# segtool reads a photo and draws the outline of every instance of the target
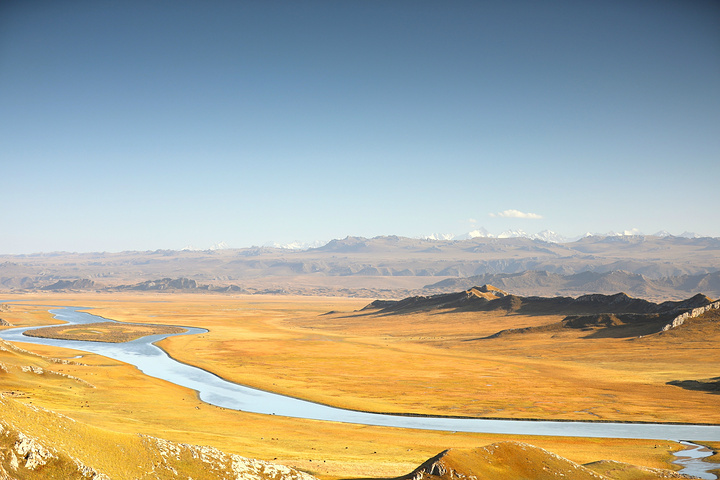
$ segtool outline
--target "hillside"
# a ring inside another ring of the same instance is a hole
[[[95,386],[80,378],[63,373],[63,369],[71,365],[84,365],[70,360],[51,358],[29,352],[0,340],[0,377],[3,387],[0,397],[0,479],[79,480],[118,480],[138,478],[166,479],[187,478],[262,480],[313,480],[312,476],[288,467],[228,454],[212,447],[191,445],[171,442],[148,435],[121,433],[93,426],[33,404],[28,398],[37,399],[39,390],[46,390],[54,396],[65,396],[77,394],[78,390],[96,390]]]
[[[398,478],[397,480],[450,480],[466,478],[502,480],[513,480],[522,479],[545,480],[565,478],[576,480],[651,480],[663,478],[690,478],[672,471],[634,466],[617,462],[597,462],[581,465],[538,447],[520,442],[500,442],[474,449],[455,449],[447,450],[428,460],[410,474]],[[614,468],[607,468],[609,463]]]
[[[69,480],[103,480],[139,478],[166,479],[187,478],[261,480],[313,480],[313,476],[284,466],[224,453],[216,448],[175,443],[145,435],[120,434],[86,425],[48,410],[21,404],[0,394],[0,478],[16,479]]]
[[[69,291],[122,290],[175,290],[205,292],[333,295],[396,298],[421,293],[451,292],[478,284],[490,283],[523,295],[572,295],[623,291],[648,298],[679,298],[702,291],[720,297],[720,239],[646,236],[622,237],[587,237],[575,242],[561,244],[523,238],[476,238],[464,240],[429,240],[387,236],[373,238],[351,237],[332,241],[322,247],[303,250],[261,247],[199,251],[160,250],[143,252],[93,253],[71,253],[65,252],[0,256],[0,291],[60,290]]]
[[[213,447],[180,444],[145,435],[122,434],[92,427],[47,410],[20,404],[0,394],[0,478],[35,480],[119,480],[133,478],[171,479],[188,478],[211,480],[312,480],[316,477],[293,468],[225,453]],[[450,480],[461,478],[504,480],[531,478],[535,480],[554,479],[561,477],[579,480],[648,480],[664,478],[692,478],[669,470],[636,466],[608,460],[581,465],[541,448],[525,443],[506,441],[472,449],[453,449],[445,451],[425,462],[412,472],[396,480]]]
[[[518,273],[491,273],[463,278],[454,278],[427,285],[423,288],[423,292],[436,293],[453,291],[469,288],[474,285],[491,284],[505,290],[512,291],[520,295],[581,295],[587,293],[601,293],[606,294],[621,291],[647,298],[676,298],[683,293],[705,292],[713,297],[720,297],[720,271],[691,275],[686,275],[658,278],[654,279],[641,274],[624,271],[596,272],[587,271],[568,275],[531,270]]]
[[[593,335],[636,336],[662,332],[681,326],[687,318],[694,318],[708,311],[720,309],[720,301],[714,302],[705,295],[699,294],[681,301],[668,301],[657,303],[619,293],[613,295],[591,294],[576,297],[523,297],[510,294],[492,285],[485,285],[460,292],[427,296],[415,296],[396,301],[380,300],[371,303],[361,310],[381,315],[394,315],[424,312],[500,312],[510,314],[535,316],[546,315],[565,316],[561,321],[537,327],[511,328],[495,333],[493,337],[515,333],[526,333],[536,331],[550,331],[566,328],[593,331]]]

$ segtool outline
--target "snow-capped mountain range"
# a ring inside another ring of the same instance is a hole
[[[605,233],[587,233],[572,237],[567,237],[550,230],[545,230],[535,233],[528,233],[521,229],[504,231],[498,234],[494,234],[482,227],[463,234],[437,233],[416,237],[426,240],[449,241],[457,241],[475,238],[526,238],[553,243],[570,243],[585,237],[596,236],[641,236],[646,235],[636,228],[616,232],[612,231]],[[273,242],[267,242],[261,247],[295,250],[305,250],[324,246],[329,242],[319,240],[307,242],[297,240],[289,243]],[[221,241],[211,246],[208,250],[219,250],[233,248],[225,242]],[[675,236],[687,238],[700,238],[703,236],[696,233],[687,231]],[[668,232],[663,230],[652,234],[652,236],[663,237],[674,236]],[[182,250],[201,250],[190,246]]]
[[[446,234],[433,234],[421,237],[430,240],[462,240],[480,237],[483,238],[524,238],[535,239],[553,243],[567,243],[575,241],[585,237],[594,236],[639,236],[646,235],[637,229],[625,230],[618,232],[612,231],[605,233],[592,233],[588,232],[582,235],[571,237],[566,237],[550,230],[545,230],[532,234],[528,233],[521,229],[515,230],[507,230],[497,234],[493,234],[482,227],[462,235]],[[684,232],[678,237],[691,238],[700,238],[701,235],[691,232]],[[662,237],[673,236],[668,232],[663,230],[652,234],[654,236]]]
[[[612,231],[605,233],[592,233],[588,232],[583,235],[578,235],[574,237],[566,237],[550,230],[546,230],[536,233],[529,233],[523,230],[506,230],[496,235],[482,228],[460,235],[455,235],[451,233],[436,233],[422,237],[428,240],[465,240],[478,237],[485,238],[529,238],[533,240],[541,240],[545,242],[558,243],[565,243],[574,242],[585,237],[625,237],[645,234],[636,228],[619,232]],[[699,238],[703,236],[693,232],[683,232],[677,237],[692,238]],[[673,234],[664,230],[651,234],[655,237],[669,237]]]

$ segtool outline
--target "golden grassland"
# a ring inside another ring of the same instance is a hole
[[[41,328],[25,332],[25,335],[34,337],[58,339],[118,343],[128,342],[148,335],[184,333],[186,329],[180,327],[153,325],[137,325],[112,322],[102,322],[89,325],[65,325]]]
[[[523,317],[478,313],[378,316],[356,311],[370,300],[333,298],[235,297],[216,295],[65,295],[25,295],[0,317],[17,326],[57,324],[44,305],[80,305],[92,307],[91,313],[121,321],[207,328],[207,334],[167,338],[160,345],[174,357],[240,383],[333,405],[370,411],[522,418],[720,423],[718,395],[666,385],[669,380],[703,379],[717,376],[717,322],[690,324],[688,329],[642,338],[582,338],[587,332],[542,333],[488,340],[480,339],[502,329],[553,323],[558,317]],[[0,352],[2,393],[22,403],[40,406],[66,415],[85,425],[122,434],[143,433],[182,443],[210,445],[227,452],[295,466],[325,478],[397,476],[409,472],[426,459],[447,448],[473,448],[506,439],[523,440],[580,463],[609,459],[656,468],[669,468],[670,452],[678,448],[674,442],[612,439],[587,439],[416,431],[293,419],[232,411],[202,403],[193,391],[145,376],[132,366],[107,358],[52,347],[24,344],[20,346],[43,357],[8,349]],[[21,365],[38,367],[42,372],[22,371]],[[66,364],[53,362],[49,357],[69,360]]]

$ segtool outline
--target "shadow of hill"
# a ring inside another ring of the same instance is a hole
[[[720,395],[720,377],[715,377],[704,380],[675,380],[667,382],[667,385],[677,386],[687,390],[700,391],[706,392],[711,394]]]

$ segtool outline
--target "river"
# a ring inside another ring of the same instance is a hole
[[[251,388],[224,380],[211,373],[196,367],[175,361],[153,343],[170,336],[203,333],[207,330],[191,327],[183,327],[188,329],[187,333],[151,335],[127,343],[109,343],[50,339],[24,336],[23,332],[29,328],[16,328],[0,331],[0,338],[8,341],[57,346],[98,354],[134,365],[147,375],[165,380],[197,391],[201,400],[207,403],[230,409],[256,413],[328,421],[416,429],[488,433],[499,434],[648,439],[669,440],[720,441],[720,426],[676,424],[626,423],[541,421],[505,420],[391,415],[345,410]],[[75,324],[84,324],[111,321],[82,311],[80,307],[62,307],[49,310],[56,319]]]

